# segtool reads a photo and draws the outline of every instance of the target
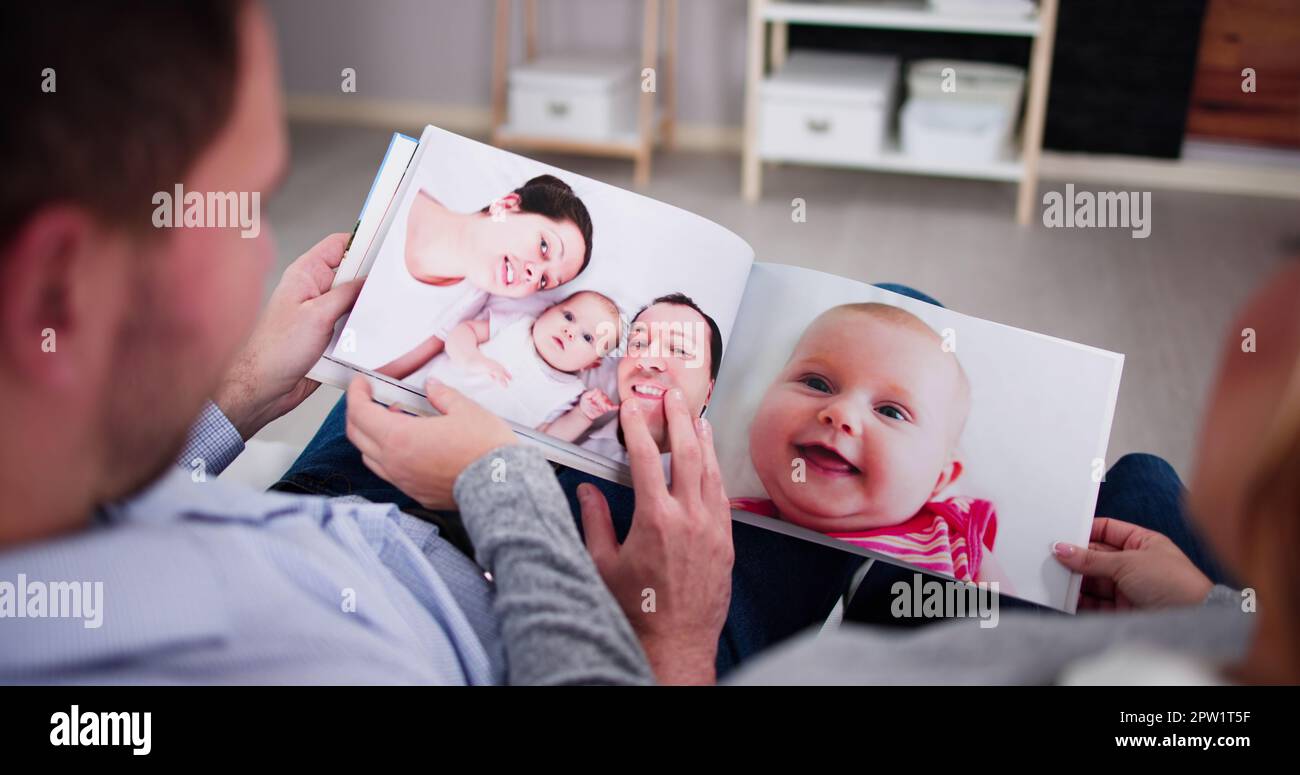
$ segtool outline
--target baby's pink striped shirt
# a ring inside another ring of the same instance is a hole
[[[853,532],[833,532],[827,534],[881,554],[885,554],[924,570],[951,576],[962,581],[975,581],[978,575],[985,550],[992,550],[997,530],[996,510],[990,501],[964,497],[955,497],[940,501],[929,502],[913,517],[898,525]],[[732,507],[756,514],[781,518],[771,500],[757,498],[736,498],[731,501]]]

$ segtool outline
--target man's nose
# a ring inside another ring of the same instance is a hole
[[[636,368],[639,370],[647,370],[664,371],[665,367],[662,357],[647,355],[643,355],[636,358]]]

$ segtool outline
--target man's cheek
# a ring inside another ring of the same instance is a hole
[[[219,251],[209,254],[207,279],[199,305],[204,309],[214,341],[221,342],[229,348],[230,342],[241,342],[255,323],[266,287],[267,270],[274,262],[274,245],[269,239],[241,239],[236,230],[229,230],[224,236]]]
[[[211,297],[226,290],[222,282],[222,272],[213,257],[216,253],[211,233],[201,229],[176,229],[165,253],[155,262],[157,298],[153,302],[168,309],[166,317],[173,325],[180,325],[189,330],[206,328],[205,322],[210,316]]]
[[[632,395],[630,387],[630,382],[634,367],[634,361],[632,357],[625,355],[618,359],[616,371],[618,390],[620,402],[631,400]]]

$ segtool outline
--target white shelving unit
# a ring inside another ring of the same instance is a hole
[[[785,63],[789,25],[794,24],[1029,37],[1033,39],[1027,81],[1027,90],[1019,149],[1009,148],[1001,159],[978,163],[939,162],[909,158],[898,147],[896,138],[891,140],[877,159],[833,165],[898,173],[1019,182],[1016,213],[1017,222],[1027,224],[1033,214],[1057,12],[1058,0],[1040,0],[1037,17],[1020,19],[943,14],[930,9],[923,0],[907,2],[871,2],[867,0],[810,0],[800,1],[750,0],[746,89],[744,148],[742,160],[742,195],[746,201],[756,201],[761,194],[763,158],[758,149],[759,87],[769,67],[776,70]]]
[[[658,83],[663,85],[663,104],[657,107],[655,92],[641,91],[637,107],[637,130],[597,140],[562,138],[521,133],[509,122],[507,89],[513,4],[512,0],[497,0],[493,49],[493,112],[491,141],[495,146],[530,151],[545,151],[625,158],[634,160],[634,186],[643,189],[649,182],[653,149],[657,137],[666,148],[674,145],[676,128],[677,0],[663,0],[663,33],[660,32],[661,0],[643,0],[643,16],[641,62],[642,68],[659,68]],[[525,49],[525,62],[537,59],[537,0],[523,0]]]

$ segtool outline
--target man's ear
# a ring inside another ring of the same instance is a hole
[[[510,213],[519,212],[520,200],[520,196],[516,193],[512,192],[497,199],[489,206],[489,216],[498,216],[503,213]]]
[[[98,229],[91,217],[78,207],[58,206],[42,210],[27,220],[0,253],[0,360],[22,380],[50,388],[67,388],[80,379],[78,364],[82,360],[78,349],[96,344],[84,341],[87,333],[97,342],[105,332],[88,332],[92,326],[82,317],[82,303],[88,290],[78,276],[85,268]]]
[[[937,479],[936,484],[930,497],[931,500],[941,492],[956,481],[960,477],[964,470],[963,464],[955,453],[941,471]]]
[[[715,380],[710,380],[707,393],[699,414],[702,416],[711,400],[711,396],[715,385]]]

